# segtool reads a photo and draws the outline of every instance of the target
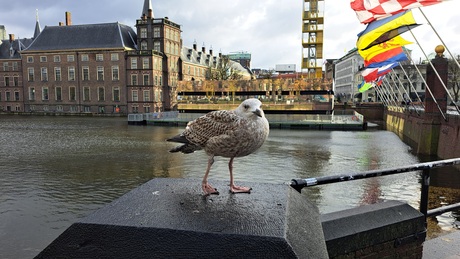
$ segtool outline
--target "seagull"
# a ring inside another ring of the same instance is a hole
[[[250,193],[251,188],[235,185],[233,175],[233,162],[235,157],[241,157],[246,156],[254,152],[261,147],[267,138],[269,133],[269,124],[261,107],[262,103],[258,99],[252,98],[243,101],[235,110],[220,110],[210,112],[188,123],[184,131],[180,134],[166,140],[183,144],[171,149],[170,152],[180,152],[188,154],[198,150],[204,150],[208,156],[207,168],[202,181],[202,189],[205,195],[214,194],[220,193],[208,183],[208,175],[213,164],[215,156],[230,158],[228,165],[230,176],[230,193]]]

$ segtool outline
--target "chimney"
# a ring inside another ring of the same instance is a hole
[[[15,35],[13,34],[9,34],[9,40],[11,44],[15,39]]]
[[[148,18],[153,18],[153,10],[152,9],[148,9]]]
[[[205,47],[203,42],[202,51],[205,55]]]
[[[65,18],[66,26],[68,26],[72,25],[71,17],[71,13],[69,12],[65,12]]]
[[[59,26],[64,26],[64,23],[63,22],[59,22]]]
[[[211,45],[209,52],[212,57],[213,54],[213,50]]]
[[[193,44],[193,48],[196,52],[197,48],[197,45],[195,40]]]

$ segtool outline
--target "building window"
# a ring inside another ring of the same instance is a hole
[[[150,101],[150,91],[148,90],[144,90],[143,93],[143,98],[144,102],[146,102]]]
[[[140,31],[140,37],[143,38],[147,38],[147,28],[141,28]]]
[[[143,77],[143,85],[149,85],[149,75],[148,74],[144,74]]]
[[[35,88],[31,87],[30,89],[29,87],[29,101],[34,101],[35,99]]]
[[[147,42],[143,41],[141,43],[141,50],[147,50],[148,48]]]
[[[85,67],[87,66],[83,67],[82,68],[82,80],[84,81],[88,81],[89,79],[89,67]]]
[[[120,91],[119,87],[114,87],[113,90],[113,97],[114,101],[120,101]]]
[[[118,53],[112,53],[111,56],[111,61],[118,61],[119,59]]]
[[[42,88],[42,100],[45,101],[49,100],[49,94],[48,89],[49,88],[46,87]]]
[[[76,101],[76,88],[72,86],[72,87],[69,88],[69,100],[72,101]]]
[[[61,68],[59,67],[55,67],[55,81],[61,81]]]
[[[131,85],[136,86],[138,84],[137,79],[137,74],[132,74],[131,77]]]
[[[83,101],[90,101],[90,88],[88,87],[84,87],[83,90]]]
[[[55,63],[56,62],[60,62],[61,60],[60,56],[58,55],[56,55],[53,57]]]
[[[56,87],[55,90],[55,97],[56,101],[62,101],[62,88],[60,87]]]
[[[34,61],[34,57],[32,56],[28,56],[27,59],[27,63],[33,63]]]
[[[99,81],[103,81],[104,79],[104,67],[102,66],[98,66],[97,69],[97,80]]]
[[[143,68],[144,69],[149,69],[149,59],[147,58],[143,58],[142,62],[143,60],[143,66],[142,64]]]
[[[114,81],[118,81],[119,79],[119,70],[118,66],[112,66],[112,80]]]
[[[48,81],[48,74],[47,69],[46,67],[42,67],[41,70],[41,81]]]
[[[138,100],[138,91],[136,90],[132,90],[132,101],[137,102]]]
[[[68,72],[68,80],[71,81],[75,81],[75,67],[69,67]]]
[[[8,90],[6,93],[5,91],[5,101],[11,101],[11,94]]]
[[[14,100],[16,101],[20,101],[20,96],[19,91],[15,91],[14,94]]]
[[[40,62],[47,62],[47,57],[45,56],[40,56]]]
[[[19,86],[19,77],[18,76],[14,76],[13,79],[13,85],[15,86]]]
[[[131,69],[137,69],[137,58],[131,58]]]
[[[96,54],[96,61],[103,61],[103,54]]]
[[[102,87],[98,87],[98,100],[101,101],[105,101],[105,89]]]
[[[67,61],[70,62],[74,62],[75,58],[74,60],[74,55],[67,55]]]
[[[154,32],[153,30],[154,36],[152,37],[156,38],[159,38],[160,36],[160,27],[154,27]]]
[[[13,65],[13,71],[18,71],[18,62],[14,62],[12,63]]]
[[[10,86],[10,78],[6,76],[4,78],[4,83],[6,87]]]
[[[9,65],[8,67],[8,62],[4,62],[3,65],[3,71],[8,71]]]
[[[89,56],[86,54],[82,54],[81,57],[81,61],[89,61]]]
[[[160,42],[159,41],[155,41],[154,44],[154,45],[153,49],[158,52],[160,52],[161,51],[160,46]]]

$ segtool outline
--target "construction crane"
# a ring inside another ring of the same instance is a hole
[[[301,64],[302,74],[305,77],[313,79],[314,78],[322,78],[323,41],[324,19],[324,0],[303,0],[302,21],[302,60]]]

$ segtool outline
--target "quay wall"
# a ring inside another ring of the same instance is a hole
[[[392,131],[400,137],[400,139],[413,148],[413,149],[417,154],[428,155],[435,155],[442,159],[446,159],[460,157],[460,116],[456,116],[448,115],[446,120],[439,115],[421,114],[386,110],[384,120],[386,130]]]

